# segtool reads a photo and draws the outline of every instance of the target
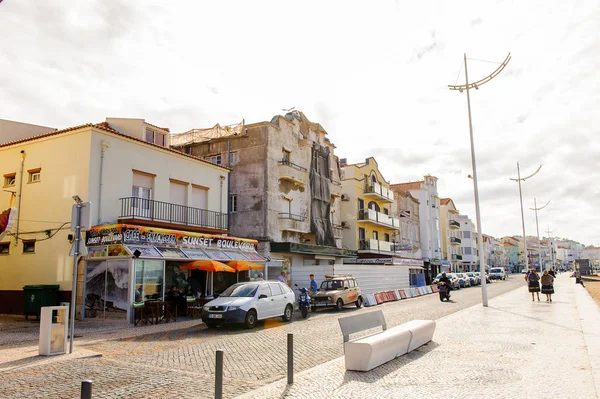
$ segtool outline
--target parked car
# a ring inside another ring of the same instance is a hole
[[[506,274],[504,268],[498,267],[496,268],[491,268],[490,271],[490,278],[493,279],[497,279],[506,280]]]
[[[469,287],[471,286],[470,282],[470,278],[463,273],[456,273],[457,276],[459,280],[459,283],[462,289],[463,288]]]
[[[288,286],[278,281],[251,281],[237,283],[231,286],[221,293],[219,297],[205,304],[201,313],[202,321],[210,328],[225,324],[242,324],[247,328],[253,328],[259,320],[277,317],[282,317],[282,321],[290,321],[293,313],[293,305],[295,301],[295,294]]]
[[[460,289],[460,286],[458,277],[453,273],[446,273],[446,276],[450,279],[451,283],[452,289]],[[438,274],[434,280],[433,280],[432,284],[437,284],[442,276],[441,274]]]
[[[360,288],[356,279],[350,275],[325,275],[325,279],[321,284],[316,293],[311,296],[311,309],[314,313],[318,307],[334,307],[338,310],[342,310],[345,305],[353,303],[359,308],[362,307],[364,301],[361,292]]]
[[[486,283],[491,283],[491,281],[488,273],[485,274],[486,279]],[[479,272],[473,272],[479,277],[480,282],[481,284],[481,273]]]
[[[466,275],[470,278],[471,286],[473,286],[477,285],[481,283],[479,276],[478,276],[473,272],[467,272]]]

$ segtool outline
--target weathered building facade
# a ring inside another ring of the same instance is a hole
[[[261,253],[269,259],[267,271],[267,278],[276,278],[281,271],[286,271],[290,279],[293,270],[302,274],[301,266],[328,265],[341,262],[342,257],[355,256],[355,252],[342,249],[340,210],[341,185],[338,159],[334,154],[335,146],[326,138],[327,132],[320,124],[311,122],[302,112],[294,111],[283,116],[277,115],[271,121],[239,125],[232,128],[222,128],[218,125],[211,129],[195,130],[171,137],[173,147],[191,155],[231,167],[229,194],[230,231],[235,235],[242,235],[258,240]]]
[[[422,259],[420,236],[419,201],[407,191],[395,190],[393,193],[395,202],[392,205],[392,214],[398,218],[400,222],[400,229],[398,233],[393,236],[396,251],[400,256],[417,259]]]

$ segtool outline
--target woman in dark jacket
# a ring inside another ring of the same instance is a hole
[[[534,293],[537,294],[538,303],[540,300],[539,295],[540,289],[539,280],[540,280],[538,275],[535,269],[532,269],[526,274],[525,279],[528,283],[528,289],[532,296],[532,301],[535,301],[534,297]]]
[[[553,284],[554,278],[547,270],[545,270],[541,278],[541,292],[546,295],[546,301],[548,302],[552,302],[552,300],[551,296],[554,292]]]

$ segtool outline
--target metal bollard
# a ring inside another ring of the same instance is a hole
[[[81,384],[81,399],[92,399],[92,384],[93,384],[92,380],[83,380]]]
[[[293,333],[288,333],[287,336],[287,370],[288,384],[293,384]]]
[[[217,350],[216,353],[215,381],[215,399],[222,399],[223,389],[223,350]]]

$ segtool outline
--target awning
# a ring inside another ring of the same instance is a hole
[[[270,244],[272,253],[296,253],[312,255],[325,255],[341,257],[356,257],[358,251],[335,247],[316,245],[288,242],[274,242]]]

